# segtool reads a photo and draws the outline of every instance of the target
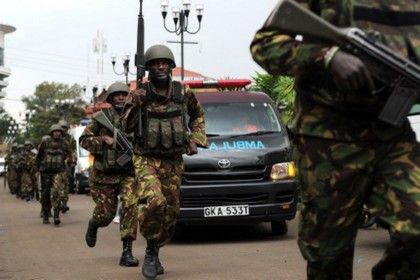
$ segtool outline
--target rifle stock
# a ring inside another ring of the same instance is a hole
[[[270,15],[263,27],[275,28],[286,34],[292,36],[303,35],[303,40],[311,42],[311,40],[323,42],[326,46],[331,45],[337,45],[342,50],[359,57],[365,64],[375,78],[377,80],[392,89],[392,93],[387,100],[378,117],[381,120],[395,126],[399,126],[403,124],[405,119],[411,108],[418,100],[420,96],[420,66],[407,59],[396,54],[395,51],[365,35],[364,32],[356,28],[340,28],[331,24],[294,1],[292,0],[281,0]]]

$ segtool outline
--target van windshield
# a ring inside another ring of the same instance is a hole
[[[239,135],[265,131],[276,132],[281,132],[281,127],[279,121],[273,107],[269,103],[261,102],[237,102],[235,103],[208,103],[202,104],[205,113],[206,131],[207,135]]]
[[[80,146],[79,153],[79,157],[87,157],[89,156],[89,152],[85,149],[81,147]]]

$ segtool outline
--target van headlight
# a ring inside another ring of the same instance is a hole
[[[271,173],[270,176],[272,180],[280,180],[294,178],[296,175],[296,168],[294,162],[285,162],[281,163],[278,163],[273,165],[271,169]]]

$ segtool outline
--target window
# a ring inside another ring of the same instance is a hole
[[[243,134],[261,131],[270,131],[281,132],[281,127],[274,109],[269,103],[261,102],[238,102],[236,103],[211,103],[203,104],[205,114],[206,130],[206,134],[229,135],[234,135]]]
[[[89,152],[85,149],[81,147],[80,146],[79,153],[79,157],[87,157],[89,156]]]
[[[1,48],[0,46],[0,66],[4,66],[4,48]]]

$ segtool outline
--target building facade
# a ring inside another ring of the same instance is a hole
[[[17,29],[16,28],[12,26],[4,24],[0,24],[0,99],[4,98],[6,96],[6,92],[5,89],[8,85],[7,78],[10,76],[11,72],[10,68],[5,67],[5,35],[13,32]]]

